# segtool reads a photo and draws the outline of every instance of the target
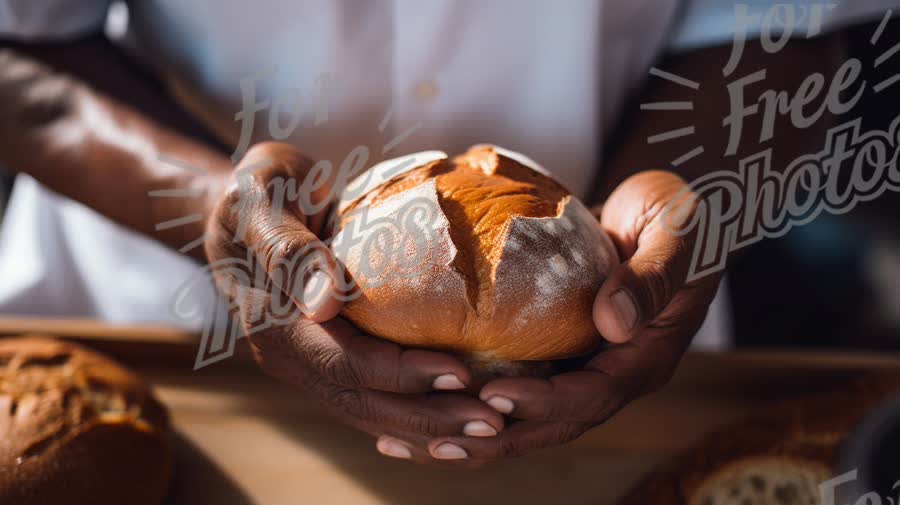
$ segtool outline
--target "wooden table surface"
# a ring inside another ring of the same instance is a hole
[[[376,453],[372,438],[337,424],[305,401],[297,391],[260,374],[243,356],[193,372],[193,337],[163,332],[161,341],[143,337],[139,329],[109,330],[75,326],[80,329],[61,332],[67,337],[86,342],[119,358],[146,377],[170,410],[178,433],[177,470],[169,505],[296,504],[520,504],[611,504],[657,463],[698,439],[705,431],[782,397],[828,390],[870,370],[900,370],[900,357],[862,354],[758,351],[717,354],[688,353],[672,382],[661,392],[634,402],[612,420],[569,445],[494,464],[475,471],[420,465],[385,458]],[[20,333],[21,323],[0,323],[0,335]]]
[[[434,467],[387,459],[377,454],[369,437],[337,424],[306,403],[295,391],[250,370],[181,370],[142,368],[142,372],[154,383],[162,400],[169,406],[182,439],[172,504],[309,504],[466,504],[470,503],[561,504],[605,504],[613,502],[655,464],[700,437],[708,429],[765,404],[779,396],[826,390],[870,369],[900,367],[900,360],[868,356],[767,353],[689,354],[672,384],[660,393],[635,402],[607,424],[592,431],[574,443],[518,459],[503,461],[475,471]]]

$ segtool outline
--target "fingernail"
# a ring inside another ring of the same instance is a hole
[[[435,378],[432,385],[433,388],[439,390],[454,390],[465,389],[465,385],[455,374],[444,374]]]
[[[383,436],[378,439],[376,446],[377,450],[383,455],[395,458],[404,459],[411,459],[411,453],[408,447],[398,440],[391,437]]]
[[[638,313],[636,304],[631,294],[624,288],[620,288],[611,295],[610,299],[622,326],[627,331],[631,331],[637,322]]]
[[[326,272],[319,270],[312,274],[303,285],[302,301],[308,313],[313,313],[321,307],[327,299],[331,285],[330,278]]]
[[[448,460],[464,459],[468,457],[467,453],[463,448],[451,443],[442,443],[432,451],[432,456],[437,459]]]
[[[465,424],[463,431],[465,435],[477,437],[491,437],[497,435],[497,430],[495,429],[489,424],[481,420],[474,421],[471,421]]]
[[[485,401],[490,406],[495,410],[503,414],[508,414],[512,412],[514,408],[514,403],[509,399],[505,397],[499,396],[493,396]]]

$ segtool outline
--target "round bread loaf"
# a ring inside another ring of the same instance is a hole
[[[105,357],[76,345],[45,338],[0,338],[0,502],[21,505],[44,504],[62,505],[71,504],[119,505],[124,504],[159,505],[165,497],[173,465],[173,457],[166,410],[153,398],[147,386],[136,376]]]
[[[339,204],[337,230],[331,246],[344,265],[356,290],[342,313],[365,332],[405,345],[451,351],[485,363],[559,359],[584,354],[602,341],[592,320],[592,304],[598,289],[618,259],[615,248],[589,210],[537,164],[522,155],[494,146],[477,146],[451,160],[442,152],[428,151],[380,163],[356,179],[343,193]]]

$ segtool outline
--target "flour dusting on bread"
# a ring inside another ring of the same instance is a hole
[[[359,297],[346,304],[343,314],[365,331],[402,344],[450,350],[485,360],[538,360],[562,358],[587,352],[601,341],[591,318],[593,298],[606,276],[618,260],[614,247],[586,207],[528,158],[494,146],[478,146],[451,160],[437,150],[421,156],[411,155],[420,165],[406,167],[400,174],[341,205],[340,228],[331,247],[359,288]],[[392,159],[375,167],[380,171],[397,163]],[[417,213],[409,209],[418,201],[427,209]]]

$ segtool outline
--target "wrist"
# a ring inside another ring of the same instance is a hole
[[[182,171],[178,174],[157,178],[151,183],[151,187],[145,192],[150,212],[151,229],[147,230],[150,235],[177,251],[203,262],[207,261],[203,245],[208,235],[207,230],[209,221],[228,184],[230,172],[223,165],[207,166],[201,171]]]

